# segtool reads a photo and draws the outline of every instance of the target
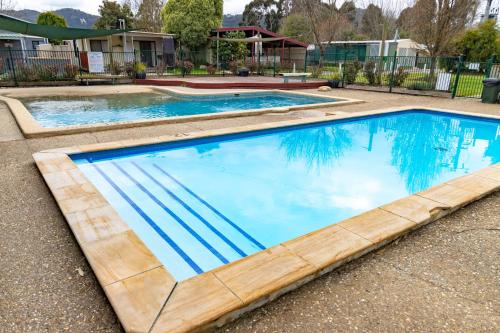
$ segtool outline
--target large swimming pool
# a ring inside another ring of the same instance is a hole
[[[83,97],[59,97],[25,98],[21,100],[30,113],[42,127],[51,128],[70,126],[123,122],[139,120],[217,113],[231,111],[238,111],[314,104],[335,102],[335,99],[298,94],[273,92],[265,93],[249,93],[202,96],[155,93],[129,94]]]
[[[382,205],[500,161],[500,121],[425,111],[410,111],[403,112],[202,139],[119,150],[73,155],[73,160],[135,232],[178,280],[185,279]]]

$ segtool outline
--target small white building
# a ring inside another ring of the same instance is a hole
[[[364,40],[362,41],[339,41],[323,42],[323,44],[327,44],[327,53],[338,54],[342,54],[347,51],[348,54],[356,54],[360,60],[366,57],[375,56],[379,56],[382,45],[382,40]],[[425,46],[410,39],[399,39],[393,40],[386,40],[384,49],[383,56],[393,56],[395,51],[397,51],[397,56],[418,56],[427,54],[427,50]]]
[[[171,34],[150,32],[134,31],[103,37],[98,37],[78,40],[77,43],[78,50],[84,52],[99,52],[108,53],[112,51],[118,55],[121,53],[129,53],[125,56],[130,57],[132,53],[136,53],[147,67],[154,67],[161,63],[165,54],[172,56],[175,54],[174,41],[174,36]]]
[[[16,50],[29,51],[36,50],[39,45],[46,44],[48,43],[47,39],[42,37],[33,36],[2,30],[0,30],[0,51],[9,49]]]

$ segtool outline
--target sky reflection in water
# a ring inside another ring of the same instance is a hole
[[[215,142],[210,139],[198,143],[145,147],[134,150],[113,151],[74,156],[75,161],[122,217],[177,279],[184,279],[200,273],[165,239],[160,230],[173,240],[203,272],[266,248],[297,237],[400,198],[500,161],[500,122],[478,120],[427,113],[409,112],[340,123],[330,123],[291,130],[281,130],[249,136],[232,136]],[[253,241],[197,199],[196,194],[257,241]],[[231,242],[226,241],[206,225],[211,225]]]
[[[194,146],[146,153],[115,159],[118,164],[126,164],[133,160],[143,165],[156,164],[163,167],[198,194],[268,246],[290,239],[400,198],[500,161],[500,127],[498,123],[426,113],[405,113],[401,114],[359,120],[355,122],[331,124],[228,141],[207,143]]]

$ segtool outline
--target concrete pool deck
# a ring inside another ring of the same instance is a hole
[[[487,198],[411,235],[398,245],[382,249],[386,253],[370,255],[320,279],[323,283],[313,282],[230,325],[227,331],[311,330],[315,331],[368,329],[377,330],[416,329],[441,330],[494,330],[499,326],[498,309],[498,272],[497,265],[498,239],[494,230],[499,228],[500,199],[497,194]],[[176,134],[200,130],[306,117],[317,115],[320,110],[202,122],[194,124],[178,124],[41,139],[24,140],[3,107],[0,111],[2,127],[0,149],[3,158],[0,162],[0,176],[2,180],[1,207],[5,208],[0,220],[2,231],[0,237],[2,265],[6,271],[0,278],[0,289],[7,294],[2,299],[0,311],[3,328],[8,331],[62,331],[66,327],[72,331],[119,331],[120,327],[58,209],[33,164],[31,153],[39,150],[83,144],[153,136],[163,134]],[[450,100],[418,97],[410,101],[406,98],[400,105],[415,104],[468,111],[474,108],[486,113],[494,114],[500,110],[498,106],[482,105],[476,101]],[[362,92],[362,98],[368,100],[367,96],[374,99],[372,106],[360,105],[360,109],[372,109],[399,104],[394,95]],[[335,91],[335,95],[352,93],[348,91]],[[342,111],[350,112],[349,108],[343,106]],[[449,260],[443,257],[443,253],[449,254]],[[386,105],[376,104],[382,99]],[[394,314],[388,320],[387,312]],[[355,97],[360,92],[352,92]],[[409,285],[418,287],[404,288]]]

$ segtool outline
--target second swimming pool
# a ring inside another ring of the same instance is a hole
[[[202,96],[155,93],[129,94],[122,94],[101,96],[79,97],[59,97],[25,98],[21,100],[33,117],[42,127],[49,128],[122,122],[141,120],[205,114],[283,107],[337,102],[334,98],[279,92],[267,92],[265,93],[249,93]]]

